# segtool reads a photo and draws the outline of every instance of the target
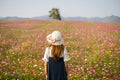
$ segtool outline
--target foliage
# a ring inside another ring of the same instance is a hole
[[[60,13],[59,14],[59,9],[56,8],[52,8],[52,10],[48,12],[50,13],[49,17],[53,17],[52,18],[57,20],[61,20]]]
[[[67,46],[68,54],[71,59],[68,63],[69,63],[69,80],[119,80],[120,78],[120,24],[112,24],[95,22],[69,21],[35,21],[29,20],[31,21],[16,21],[4,22],[0,22],[0,79],[5,80],[44,80],[45,78],[43,70],[43,63],[42,58],[44,54],[44,51],[47,46],[46,36],[50,33],[55,30],[57,30],[62,31],[65,42],[64,46],[65,44],[66,48]]]

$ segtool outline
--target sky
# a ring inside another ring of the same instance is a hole
[[[53,8],[58,8],[60,12],[61,16],[66,17],[74,17],[78,16],[85,17],[102,17],[109,16],[113,15],[120,16],[120,0],[0,0],[0,17],[12,16],[25,17],[33,17],[40,16],[49,15],[49,11]]]

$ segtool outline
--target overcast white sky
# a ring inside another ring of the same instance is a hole
[[[0,17],[12,16],[25,17],[33,17],[38,16],[49,15],[49,14],[48,10],[49,12],[53,7],[58,8],[59,8],[61,15],[61,16],[66,17],[72,17],[76,16],[87,17],[102,17],[109,16],[113,15],[120,16],[120,0],[0,0]]]

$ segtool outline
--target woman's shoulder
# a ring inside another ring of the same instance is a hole
[[[68,52],[67,51],[66,46],[64,49],[64,53]]]
[[[52,48],[50,47],[46,47],[46,50],[50,50]]]
[[[51,47],[46,47],[45,51],[46,51],[48,55],[51,53]]]

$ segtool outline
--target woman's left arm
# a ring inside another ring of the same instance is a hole
[[[47,79],[48,75],[47,74],[48,70],[47,72],[48,68],[48,62],[44,62],[44,73]]]

